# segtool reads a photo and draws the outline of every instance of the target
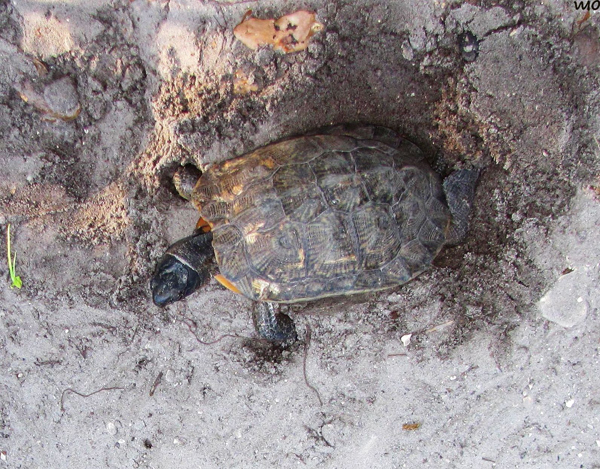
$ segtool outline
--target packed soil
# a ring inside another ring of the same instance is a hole
[[[600,271],[600,17],[592,2],[551,1],[340,1],[112,0],[45,2],[33,0],[0,0],[0,249],[6,259],[8,226],[22,288],[12,288],[7,261],[0,265],[0,468],[187,468],[328,467],[333,468],[600,467],[599,275]],[[161,309],[153,304],[148,285],[156,263],[169,244],[193,231],[198,212],[175,193],[171,178],[178,166],[193,163],[202,169],[280,139],[339,123],[367,123],[388,127],[419,145],[442,177],[459,168],[481,167],[469,234],[462,244],[444,249],[430,269],[409,283],[383,292],[328,299],[286,307],[301,336],[298,344],[285,350],[258,340],[251,321],[252,303],[213,281],[186,300]],[[265,44],[252,50],[233,34],[249,9],[255,18],[275,19],[298,10],[312,11],[322,26],[300,51],[285,53]]]

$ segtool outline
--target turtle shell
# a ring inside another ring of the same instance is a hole
[[[375,139],[372,134],[355,133],[313,135],[290,139],[261,148],[243,156],[214,165],[203,174],[193,191],[192,200],[212,228],[214,249],[221,274],[244,295],[252,299],[281,302],[295,302],[331,296],[379,290],[405,283],[426,269],[443,246],[451,219],[439,178],[421,159],[421,150],[406,140]]]

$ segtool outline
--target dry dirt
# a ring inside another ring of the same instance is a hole
[[[327,467],[331,468],[600,467],[600,368],[599,364],[600,182],[600,13],[577,10],[573,1],[339,1],[97,0],[0,0],[0,251],[5,259],[8,223],[23,288],[11,289],[6,261],[0,268],[0,468],[188,468]],[[440,173],[475,165],[483,168],[470,233],[464,244],[444,250],[432,269],[410,283],[383,293],[315,302],[291,309],[302,339],[297,347],[283,352],[258,341],[251,326],[251,303],[214,283],[187,300],[162,310],[153,305],[147,285],[155,263],[168,244],[192,231],[197,213],[175,195],[169,179],[177,166],[191,161],[203,167],[282,138],[343,121],[389,126],[419,144]],[[304,51],[284,55],[265,47],[252,51],[234,37],[233,30],[249,8],[258,18],[276,18],[303,8],[314,11],[323,26]],[[465,37],[476,50],[464,50]]]

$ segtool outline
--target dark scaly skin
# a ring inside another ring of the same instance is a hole
[[[463,240],[467,233],[469,225],[469,216],[473,205],[475,188],[480,172],[477,168],[472,170],[462,170],[456,171],[448,176],[443,182],[443,188],[446,195],[447,202],[453,218],[451,226],[447,236],[447,244],[457,244]]]
[[[153,277],[151,281],[151,287],[154,303],[159,306],[164,306],[184,298],[197,290],[209,280],[209,274],[207,264],[211,262],[214,257],[212,246],[212,233],[205,233],[199,230],[194,235],[181,239],[169,247],[158,263]]]
[[[284,314],[279,312],[279,305],[269,302],[256,302],[254,306],[253,315],[253,321],[257,332],[259,336],[271,342],[276,343],[284,347],[293,344],[297,339],[297,335],[294,323],[290,317]]]

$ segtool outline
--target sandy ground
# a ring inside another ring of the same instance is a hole
[[[7,225],[11,225],[22,289],[11,289],[6,262],[0,268],[0,468],[180,468],[321,467],[335,468],[600,467],[599,263],[600,15],[576,10],[572,1],[371,2],[167,0],[66,1],[0,0],[0,250],[5,259]],[[471,232],[465,244],[444,250],[432,269],[408,284],[383,293],[315,302],[290,309],[302,338],[297,347],[283,352],[257,341],[250,322],[251,303],[214,283],[188,300],[161,310],[152,304],[147,285],[155,263],[168,244],[191,231],[197,214],[174,194],[169,178],[180,163],[204,164],[233,157],[277,139],[340,122],[367,122],[391,127],[419,144],[441,173],[474,165],[485,168],[477,192]],[[302,8],[311,9],[324,26],[305,51],[283,55],[266,48],[253,51],[234,38],[233,29],[249,8],[260,18],[276,17]],[[467,53],[458,43],[467,31],[476,36],[478,51]]]

